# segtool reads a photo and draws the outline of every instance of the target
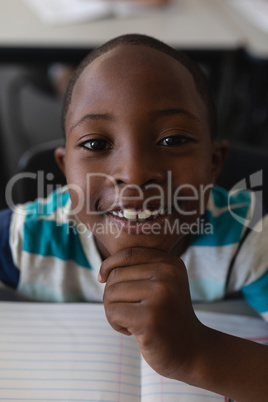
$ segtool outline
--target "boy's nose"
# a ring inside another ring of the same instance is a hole
[[[130,149],[129,151],[125,151],[121,153],[118,157],[114,171],[112,175],[118,184],[126,184],[139,186],[141,187],[147,184],[154,183],[162,183],[165,179],[166,175],[166,171],[162,164],[161,165],[161,160],[151,153],[145,151],[135,152]]]

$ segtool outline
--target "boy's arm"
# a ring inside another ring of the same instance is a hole
[[[100,272],[100,282],[106,282],[104,297],[104,305],[108,320],[114,329],[127,335],[134,334],[138,341],[140,350],[148,364],[161,375],[178,380],[228,396],[239,401],[266,401],[268,393],[267,373],[268,369],[268,347],[215,331],[203,325],[197,318],[193,310],[190,295],[187,274],[184,264],[178,257],[167,254],[161,251],[145,248],[130,248],[121,251],[108,258],[103,262]]]
[[[203,347],[195,364],[194,369],[189,378],[191,384],[203,388],[213,391],[222,395],[226,395],[238,401],[249,402],[254,401],[258,402],[267,401],[268,393],[268,383],[267,379],[268,365],[268,347],[264,345],[259,344],[213,330],[205,327],[204,332]],[[187,376],[185,380],[187,383]]]
[[[10,226],[12,215],[12,210],[7,209],[0,211],[0,281],[6,285],[12,288],[17,288],[20,272],[14,263],[10,245]]]

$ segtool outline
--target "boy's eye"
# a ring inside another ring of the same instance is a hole
[[[192,142],[193,140],[191,138],[179,135],[174,135],[176,136],[170,136],[165,138],[158,142],[160,143],[157,144],[171,147],[174,146],[179,146],[189,142]]]
[[[112,148],[111,147],[111,146],[106,140],[100,139],[91,139],[93,140],[89,140],[83,143],[82,146],[91,150],[96,151],[100,151],[108,149]]]

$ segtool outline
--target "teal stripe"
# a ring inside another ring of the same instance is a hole
[[[50,221],[41,219],[34,221],[26,220],[24,226],[24,237],[23,250],[27,252],[44,256],[53,256],[65,261],[72,260],[77,263],[77,264],[86,268],[92,269],[92,268],[87,259],[84,252],[80,241],[78,232],[69,227],[68,223],[60,224],[54,221]]]
[[[214,217],[211,212],[207,210],[204,215],[204,219],[206,223],[211,225],[211,233],[194,236],[191,246],[218,246],[218,247],[237,243],[240,241],[244,225],[239,222],[227,211],[217,217]],[[240,217],[243,218],[247,216],[248,206],[245,206],[240,208],[235,209],[235,213]]]
[[[50,194],[45,203],[40,202],[39,198],[36,201],[26,204],[26,212],[27,210],[26,220],[34,220],[40,217],[41,216],[48,216],[55,212],[58,208],[61,208],[66,205],[66,204],[69,199],[69,194],[68,192],[64,192],[63,193],[61,189],[59,189]]]
[[[191,299],[194,301],[211,301],[217,299],[221,299],[224,295],[225,288],[225,284],[221,282],[214,280],[206,278],[197,278],[199,279],[190,280],[189,286],[190,286]]]
[[[241,289],[243,295],[245,299],[249,305],[260,313],[268,312],[268,270],[264,275],[260,277],[260,278],[249,285],[245,286]]]
[[[205,234],[198,235],[194,237],[191,245],[196,246],[210,246],[217,247],[234,244],[238,243],[240,241],[244,225],[235,218],[237,215],[243,223],[247,217],[251,201],[251,193],[248,191],[242,191],[232,196],[228,199],[228,192],[222,188],[216,187],[212,189],[211,193],[215,206],[219,208],[225,208],[229,205],[235,216],[232,215],[229,210],[223,212],[218,216],[213,216],[212,211],[206,210],[203,217],[205,223],[210,225],[211,230],[207,230]],[[234,207],[242,203],[243,206],[236,208]]]
[[[211,190],[211,194],[213,198],[215,206],[219,208],[221,208],[225,207],[229,205],[236,205],[242,203],[246,203],[249,205],[251,202],[251,192],[247,190],[238,192],[228,198],[230,194],[226,190],[219,187],[215,187]]]
[[[80,293],[76,292],[64,294],[57,293],[55,289],[46,285],[38,283],[22,283],[18,289],[19,293],[33,300],[45,302],[54,302],[58,303],[73,302],[86,302],[85,297]]]

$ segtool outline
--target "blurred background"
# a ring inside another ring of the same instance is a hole
[[[0,163],[1,167],[0,186],[0,209],[6,208],[5,187],[10,179],[25,168],[29,152],[44,143],[61,144],[63,136],[61,125],[61,109],[65,88],[73,69],[88,52],[115,36],[127,33],[139,33],[151,35],[186,53],[200,64],[209,79],[217,108],[221,136],[231,142],[240,144],[247,149],[255,150],[265,156],[268,143],[268,0],[141,0],[137,3],[132,1],[98,0],[0,0]],[[26,184],[15,187],[13,198],[15,202],[23,202],[33,197],[26,192]]]

